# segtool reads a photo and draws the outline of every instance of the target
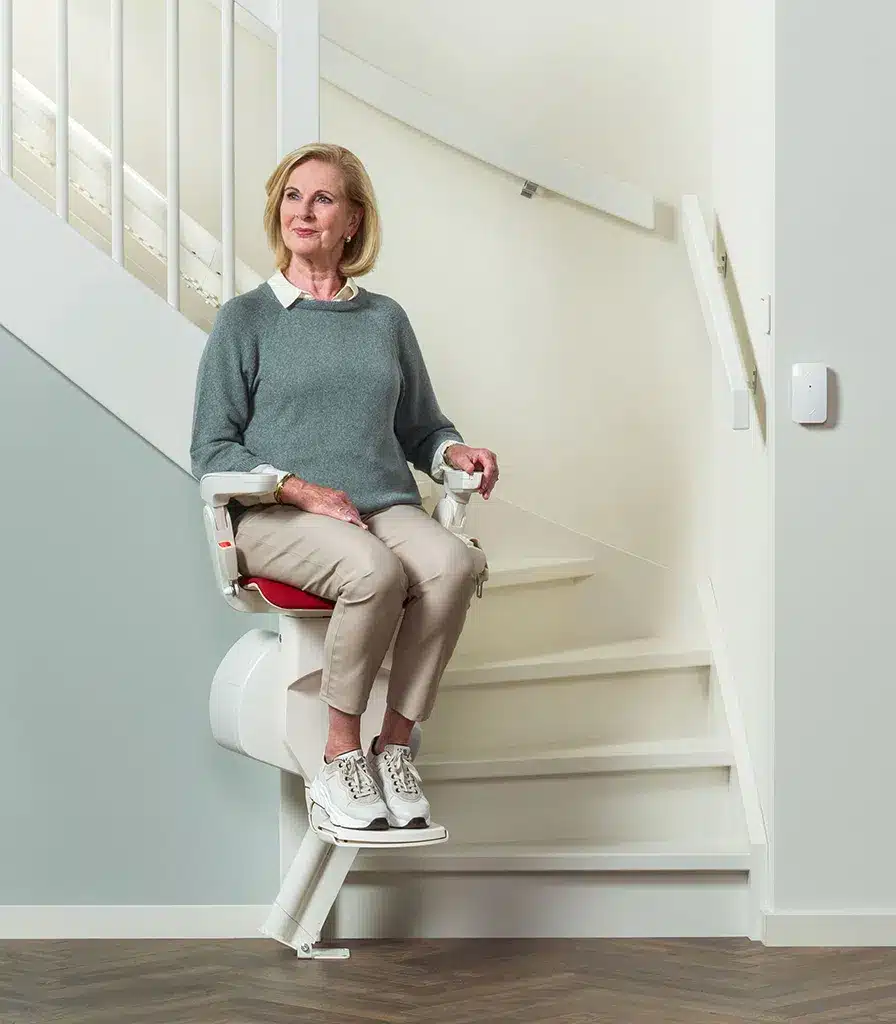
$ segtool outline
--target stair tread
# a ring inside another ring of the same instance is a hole
[[[711,665],[711,654],[707,648],[662,638],[647,638],[637,640],[580,648],[574,648],[515,659],[506,659],[484,662],[479,659],[455,658],[443,676],[443,685],[463,685],[491,679],[512,678],[514,673],[522,673],[521,678],[548,678],[569,675],[611,674],[668,669],[705,669]]]
[[[388,855],[362,854],[358,863],[360,870],[398,870],[411,866],[420,871],[478,870],[549,871],[748,871],[750,866],[750,851],[746,842],[728,841],[687,843],[679,842],[639,842],[595,843],[563,840],[519,843],[451,843],[436,850],[422,851],[417,855],[400,854]]]
[[[601,771],[644,770],[680,767],[730,767],[733,763],[729,748],[721,738],[709,736],[600,745],[529,752],[520,751],[487,757],[460,757],[422,756],[417,763],[427,780],[558,774],[596,773]]]
[[[500,556],[489,561],[489,579],[486,590],[497,587],[580,578],[594,573],[597,567],[597,559],[585,556],[572,557],[566,556]]]

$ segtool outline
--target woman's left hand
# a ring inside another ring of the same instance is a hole
[[[487,448],[475,448],[462,444],[456,443],[447,448],[443,457],[445,462],[452,467],[470,474],[481,471],[483,476],[478,491],[484,499],[488,499],[499,477],[498,463],[496,454]]]

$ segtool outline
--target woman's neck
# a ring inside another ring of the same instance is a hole
[[[345,284],[345,279],[340,273],[337,266],[322,267],[310,263],[299,261],[294,255],[289,265],[283,272],[285,277],[292,284],[311,295],[315,299],[327,301],[333,299],[339,292]]]

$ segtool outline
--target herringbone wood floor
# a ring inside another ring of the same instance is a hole
[[[339,962],[298,961],[286,950],[264,940],[239,942],[149,941],[0,942],[0,1020],[5,1024],[371,1024],[592,1024],[781,1024],[896,1024],[896,950],[771,950],[745,941],[505,940],[352,943],[352,960]]]

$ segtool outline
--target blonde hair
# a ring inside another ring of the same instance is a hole
[[[341,172],[347,199],[363,209],[363,216],[357,232],[345,246],[339,270],[345,276],[357,277],[368,273],[373,269],[381,247],[381,222],[372,182],[361,160],[346,148],[331,144],[311,143],[290,153],[282,159],[265,184],[267,197],[263,221],[269,246],[273,252],[278,269],[286,271],[292,254],[283,241],[280,220],[280,208],[290,175],[296,167],[312,159],[316,159],[335,167]]]

